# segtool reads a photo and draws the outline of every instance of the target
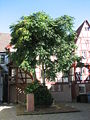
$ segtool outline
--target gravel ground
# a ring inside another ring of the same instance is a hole
[[[80,110],[81,112],[70,113],[66,113],[52,114],[37,115],[28,115],[16,116],[16,107],[11,105],[7,106],[7,105],[0,106],[0,120],[90,120],[90,103],[84,104],[86,103],[68,103],[66,104],[74,107]]]

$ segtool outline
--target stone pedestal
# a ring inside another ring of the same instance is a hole
[[[34,94],[32,93],[28,94],[27,95],[27,111],[29,112],[34,111]]]

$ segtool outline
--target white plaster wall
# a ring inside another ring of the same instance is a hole
[[[71,102],[72,101],[71,92],[71,86],[68,85],[70,84],[64,84],[63,87],[63,91],[61,92],[62,91],[56,92],[51,92],[52,95],[55,101],[60,102]]]

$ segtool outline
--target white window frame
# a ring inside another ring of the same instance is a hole
[[[86,88],[85,84],[79,84],[79,94],[86,94]],[[83,90],[81,93],[80,88],[81,86]]]

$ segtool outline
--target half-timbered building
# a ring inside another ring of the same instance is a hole
[[[57,101],[68,101],[77,100],[78,96],[83,94],[86,95],[90,94],[90,25],[88,21],[86,19],[82,24],[77,30],[76,33],[77,33],[77,37],[75,41],[77,48],[75,51],[75,54],[82,58],[81,59],[79,63],[75,62],[72,66],[69,73],[69,77],[68,74],[63,74],[62,72],[58,73],[57,72],[57,77],[55,80],[55,82],[49,82],[48,80],[44,81],[46,82],[46,84],[51,91],[52,94],[56,102]],[[22,69],[21,69],[14,65],[10,61],[4,64],[4,55],[6,55],[5,47],[8,52],[14,52],[13,49],[13,47],[9,45],[9,44],[11,37],[9,37],[9,41],[7,44],[3,45],[3,41],[5,44],[5,42],[0,39],[0,43],[2,41],[0,44],[0,101],[11,102],[15,103],[18,102],[25,102],[26,95],[24,91],[24,90],[28,83],[32,82],[33,81],[33,77],[31,73]],[[37,66],[36,71],[36,75],[37,79],[41,81],[42,83],[41,68],[42,70],[41,66]],[[4,48],[4,51],[1,51],[2,48]],[[6,61],[8,61],[7,58]]]
[[[75,54],[79,56],[80,58],[81,56],[81,59],[79,63],[77,63],[75,62],[72,69],[74,75],[74,79],[72,79],[72,99],[75,100],[76,100],[78,96],[84,94],[82,95],[86,95],[90,94],[90,25],[88,21],[86,19],[77,30],[76,33],[77,31],[77,39],[75,41],[77,48],[75,52]]]

